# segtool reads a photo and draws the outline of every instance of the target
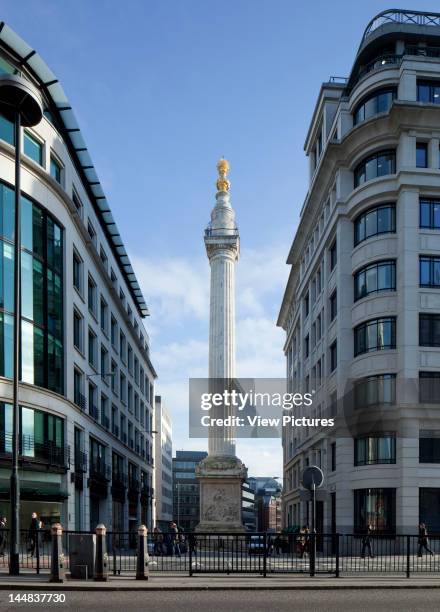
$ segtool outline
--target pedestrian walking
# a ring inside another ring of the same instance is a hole
[[[33,512],[31,516],[31,520],[29,528],[29,541],[28,552],[30,557],[34,556],[37,544],[38,534],[40,527],[40,522],[36,512]]]
[[[303,558],[305,553],[309,551],[309,537],[310,531],[307,525],[305,525],[300,529],[298,543],[299,541],[299,550],[301,560]]]
[[[429,547],[428,532],[425,523],[421,522],[419,525],[418,549],[418,558],[423,556],[422,552],[424,548],[432,556],[434,555],[433,551]]]
[[[274,547],[275,553],[276,555],[280,555],[282,552],[282,542],[281,538],[279,534],[277,534],[274,541]]]
[[[363,536],[362,541],[362,545],[361,558],[365,558],[366,551],[368,551],[368,556],[371,558],[375,557],[374,556],[372,548],[371,538],[374,530],[371,524],[368,524],[366,534]]]
[[[179,531],[177,526],[175,522],[171,521],[169,525],[170,533],[170,537],[172,548],[172,553],[170,554],[174,554],[180,558],[181,556],[180,544],[179,539]]]
[[[154,530],[153,531],[153,537],[154,549],[153,551],[155,555],[161,555],[163,552],[163,536],[162,532],[158,526],[155,526]]]
[[[0,519],[0,556],[4,556],[5,555],[5,551],[7,534],[7,519],[4,515]]]

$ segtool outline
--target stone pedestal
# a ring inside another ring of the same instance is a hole
[[[196,468],[196,474],[200,484],[200,522],[195,530],[199,532],[211,532],[215,533],[226,532],[235,532],[240,533],[245,531],[242,520],[242,483],[247,476],[247,470],[239,458],[224,456],[217,457],[208,455]]]

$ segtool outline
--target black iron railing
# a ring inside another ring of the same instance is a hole
[[[46,464],[65,469],[69,469],[70,465],[70,448],[68,445],[58,444],[49,440],[41,441],[27,434],[22,434],[19,440],[20,444],[19,453],[22,461]],[[9,459],[12,454],[12,434],[2,432],[0,435],[0,457]]]
[[[75,454],[74,458],[75,464],[75,472],[86,473],[87,471],[87,454],[84,452],[80,450],[75,450]]]
[[[337,576],[378,575],[412,576],[423,575],[440,576],[440,535],[431,536],[428,540],[420,540],[417,535],[373,536],[330,534],[316,534],[238,533],[171,533],[153,532],[148,534],[149,569],[153,572],[186,573],[190,575],[207,573],[268,575],[273,574],[312,575],[325,574]],[[51,553],[51,532],[47,528],[40,530],[22,530],[19,544],[20,556],[20,567],[37,572],[49,572]],[[137,531],[128,532],[114,531],[107,533],[107,547],[110,571],[112,575],[130,574],[134,576],[136,567]],[[0,571],[7,572],[9,561],[9,530],[0,530]],[[71,536],[88,532],[65,531],[62,538],[66,569],[70,567]]]
[[[79,391],[75,391],[74,398],[74,402],[82,411],[86,411],[87,407],[87,400],[85,396],[81,393]]]
[[[440,26],[440,13],[433,13],[417,11],[410,11],[394,9],[389,9],[378,14],[370,21],[365,30],[362,39],[361,46],[372,33],[380,27],[390,23],[423,26]]]

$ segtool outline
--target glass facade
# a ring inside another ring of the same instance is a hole
[[[372,117],[380,113],[387,112],[391,107],[392,103],[396,96],[396,91],[395,87],[390,89],[381,89],[374,92],[361,102],[356,108],[353,116],[355,125]]]
[[[395,233],[396,229],[395,212],[395,204],[387,204],[370,209],[360,214],[356,219],[354,223],[354,244],[355,246],[361,242],[373,236],[385,233]]]
[[[365,267],[354,274],[354,300],[356,301],[372,293],[384,291],[392,291],[396,289],[396,265],[394,260],[375,263]]]
[[[365,182],[378,177],[395,173],[395,151],[383,151],[369,157],[361,162],[354,171],[354,187],[356,188]]]
[[[35,138],[29,133],[25,131],[24,134],[24,139],[23,141],[24,145],[23,150],[26,156],[32,159],[40,165],[43,165],[43,145]]]
[[[64,443],[64,420],[54,415],[27,407],[20,406],[20,455],[39,461],[50,463],[64,468],[68,466],[68,456]],[[0,453],[12,453],[12,405],[1,401],[0,406]]]
[[[21,381],[41,386],[62,394],[64,390],[63,375],[64,364],[63,349],[63,259],[62,230],[45,211],[29,199],[23,196],[21,200],[22,260],[22,319],[21,323],[22,347]],[[0,182],[0,376],[12,377],[13,334],[14,312],[13,294],[14,190]]]
[[[417,81],[417,100],[421,102],[427,103],[440,104],[440,81]]]

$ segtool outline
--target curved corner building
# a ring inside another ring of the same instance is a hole
[[[332,78],[322,85],[304,147],[310,162],[310,184],[288,260],[291,270],[278,321],[286,332],[287,375],[292,387],[317,387],[313,417],[337,416],[337,428],[293,428],[284,435],[284,527],[291,527],[309,522],[307,506],[299,497],[301,472],[307,465],[318,464],[324,469],[326,494],[317,504],[317,530],[323,532],[363,532],[370,523],[378,533],[414,533],[422,520],[431,532],[440,530],[440,49],[440,15],[391,9],[375,17],[366,29],[348,79]]]
[[[107,201],[70,105],[57,78],[38,55],[5,24],[0,23],[0,73],[20,74],[40,90],[44,104],[44,117],[34,129],[22,129],[21,213],[22,217],[22,353],[20,395],[20,443],[21,527],[28,528],[32,511],[36,511],[45,525],[60,521],[66,529],[92,530],[100,521],[113,530],[135,529],[142,521],[151,527],[153,488],[152,432],[155,372],[149,357],[149,339],[141,321],[148,311]],[[13,125],[4,117],[0,116],[0,510],[9,515],[9,481],[12,442],[13,296],[14,140]]]

